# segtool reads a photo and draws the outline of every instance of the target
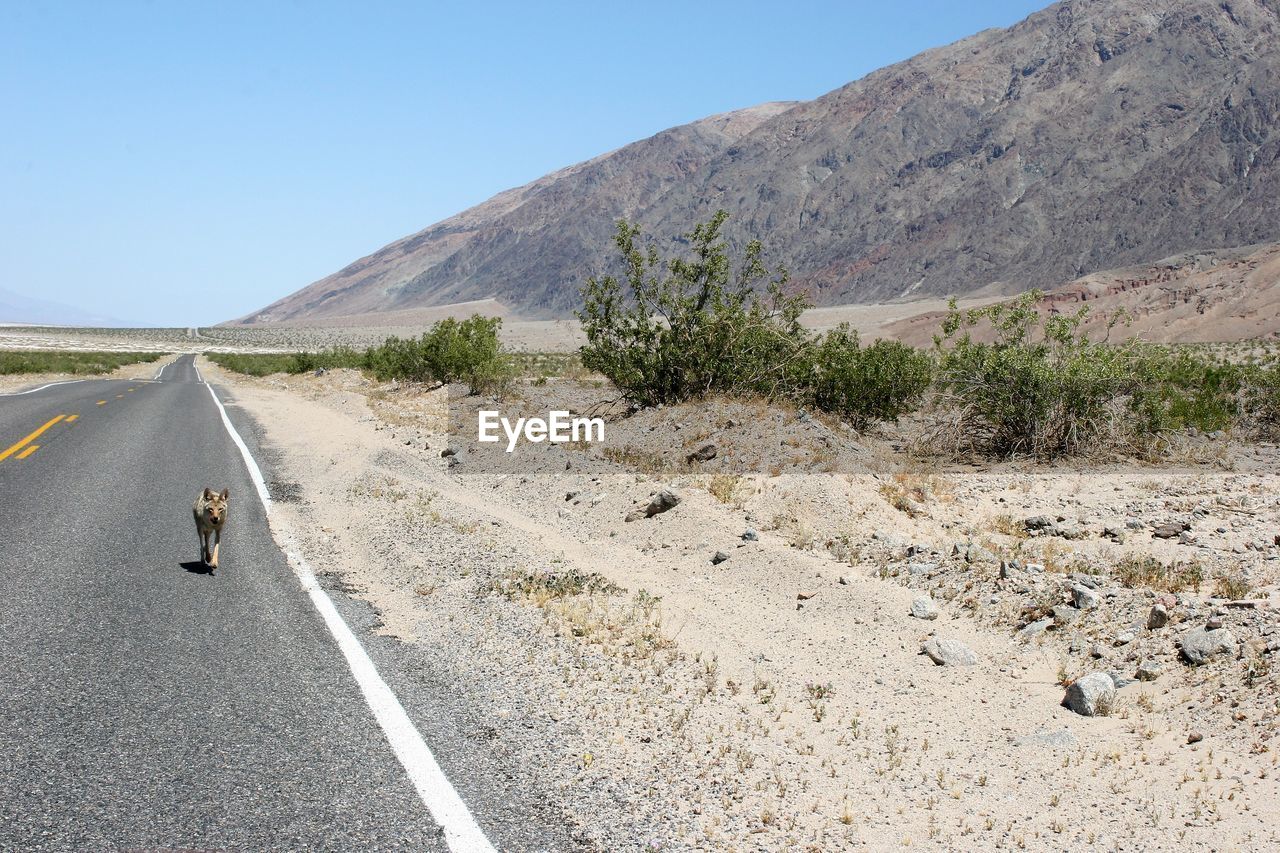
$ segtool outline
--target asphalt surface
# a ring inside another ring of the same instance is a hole
[[[446,849],[442,836],[382,734],[344,660],[274,541],[244,465],[188,355],[151,382],[90,380],[0,399],[0,455],[0,507],[0,850],[159,849]],[[203,571],[190,507],[199,489],[231,489],[229,518],[216,574]],[[450,721],[430,723],[431,698],[409,696],[405,706],[434,749],[432,729],[452,744],[440,763],[457,768],[466,739],[449,735]],[[534,830],[484,826],[499,849],[561,847]],[[488,795],[474,778],[458,790],[495,824],[503,823],[502,797]],[[379,668],[394,668],[394,649],[368,646]],[[360,634],[358,605],[335,600]]]

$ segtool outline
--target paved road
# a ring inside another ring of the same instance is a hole
[[[0,849],[446,849],[441,833],[384,736],[331,636],[272,539],[244,463],[187,355],[152,382],[90,380],[0,399],[0,651]],[[230,520],[217,575],[203,573],[190,508],[197,491],[206,485],[232,492]]]

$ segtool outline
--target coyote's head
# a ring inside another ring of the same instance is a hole
[[[220,494],[214,493],[212,489],[206,487],[203,493],[203,506],[202,510],[205,522],[215,526],[222,524],[226,518],[229,489],[224,489]]]

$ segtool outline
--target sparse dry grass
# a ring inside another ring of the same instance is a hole
[[[1254,589],[1248,580],[1238,573],[1219,575],[1214,579],[1214,595],[1221,598],[1236,600],[1248,598]]]
[[[1198,590],[1204,580],[1204,569],[1198,562],[1192,561],[1166,564],[1151,556],[1127,555],[1119,560],[1112,569],[1112,575],[1124,586],[1131,588],[1146,588],[1175,593],[1187,590]]]

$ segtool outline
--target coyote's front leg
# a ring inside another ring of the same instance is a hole
[[[216,569],[218,566],[218,560],[220,540],[220,532],[215,528],[211,534],[213,541],[210,563],[211,568]]]

